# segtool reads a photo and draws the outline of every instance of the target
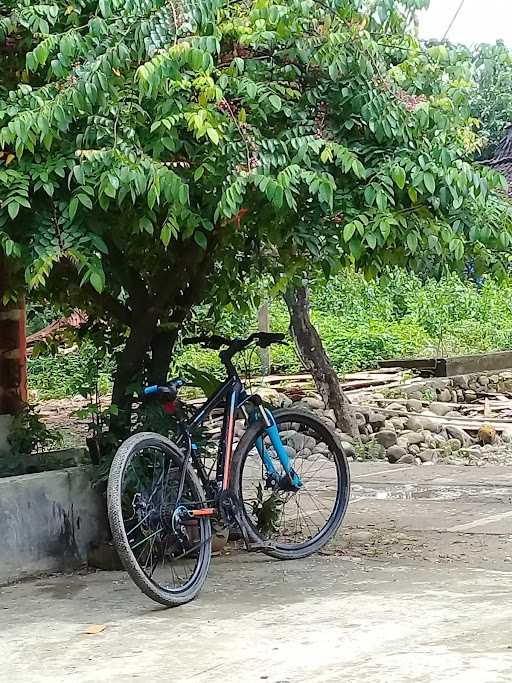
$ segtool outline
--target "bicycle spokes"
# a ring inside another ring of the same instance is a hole
[[[200,522],[194,519],[185,521],[178,513],[180,509],[194,508],[200,505],[186,479],[182,497],[177,500],[181,468],[175,465],[167,452],[154,448],[140,450],[134,454],[126,468],[123,479],[122,512],[128,543],[136,561],[149,579],[168,588],[178,588],[186,584],[193,575],[197,565],[200,549],[210,539],[202,537]]]

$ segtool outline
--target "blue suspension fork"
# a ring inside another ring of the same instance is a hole
[[[282,442],[276,422],[271,412],[262,406],[258,406],[262,417],[266,425],[266,432],[286,474],[286,478],[293,488],[298,490],[302,485],[302,481],[291,465],[289,456]],[[273,478],[278,482],[283,478],[277,471],[270,455],[264,444],[264,440],[261,436],[256,439],[256,447],[269,476]]]

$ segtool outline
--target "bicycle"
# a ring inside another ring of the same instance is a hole
[[[238,529],[248,551],[259,551],[278,559],[304,558],[319,550],[333,537],[343,520],[349,500],[350,478],[348,462],[336,436],[321,419],[307,411],[290,408],[269,409],[259,395],[247,393],[233,363],[233,356],[250,347],[265,347],[283,342],[284,334],[256,333],[245,339],[230,340],[217,335],[197,337],[185,341],[218,351],[228,377],[189,420],[177,395],[184,382],[178,378],[163,385],[146,387],[143,395],[163,401],[164,409],[176,418],[178,429],[176,442],[152,432],[138,433],[128,438],[119,448],[112,463],[108,484],[108,512],[114,545],[125,569],[138,587],[150,598],[166,606],[177,606],[192,600],[202,588],[209,568],[212,551],[212,523]],[[217,457],[201,450],[191,435],[218,406],[223,406],[223,420]],[[244,432],[235,446],[235,422],[238,415],[243,418]]]

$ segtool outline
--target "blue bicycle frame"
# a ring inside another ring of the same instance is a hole
[[[244,388],[240,379],[236,373],[230,373],[227,381],[195,412],[190,422],[180,421],[182,435],[188,443],[187,456],[192,458],[203,484],[206,485],[209,480],[203,464],[197,453],[197,446],[192,440],[191,434],[195,428],[200,427],[211,412],[225,401],[225,408],[216,469],[216,480],[220,491],[225,491],[229,489],[231,478],[235,420],[238,411],[243,410],[250,424],[262,420],[266,426],[266,432],[288,480],[294,489],[300,488],[302,483],[297,473],[293,470],[288,453],[282,442],[276,423],[271,411],[264,407],[261,398],[257,395],[248,395]],[[279,481],[283,475],[278,472],[271,456],[264,444],[263,436],[256,439],[256,447],[266,470],[269,480]],[[252,404],[252,410],[248,412],[246,406]]]

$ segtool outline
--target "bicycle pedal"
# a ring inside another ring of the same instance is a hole
[[[271,543],[251,543],[247,545],[247,552],[262,552],[270,550],[274,550],[277,548]]]

